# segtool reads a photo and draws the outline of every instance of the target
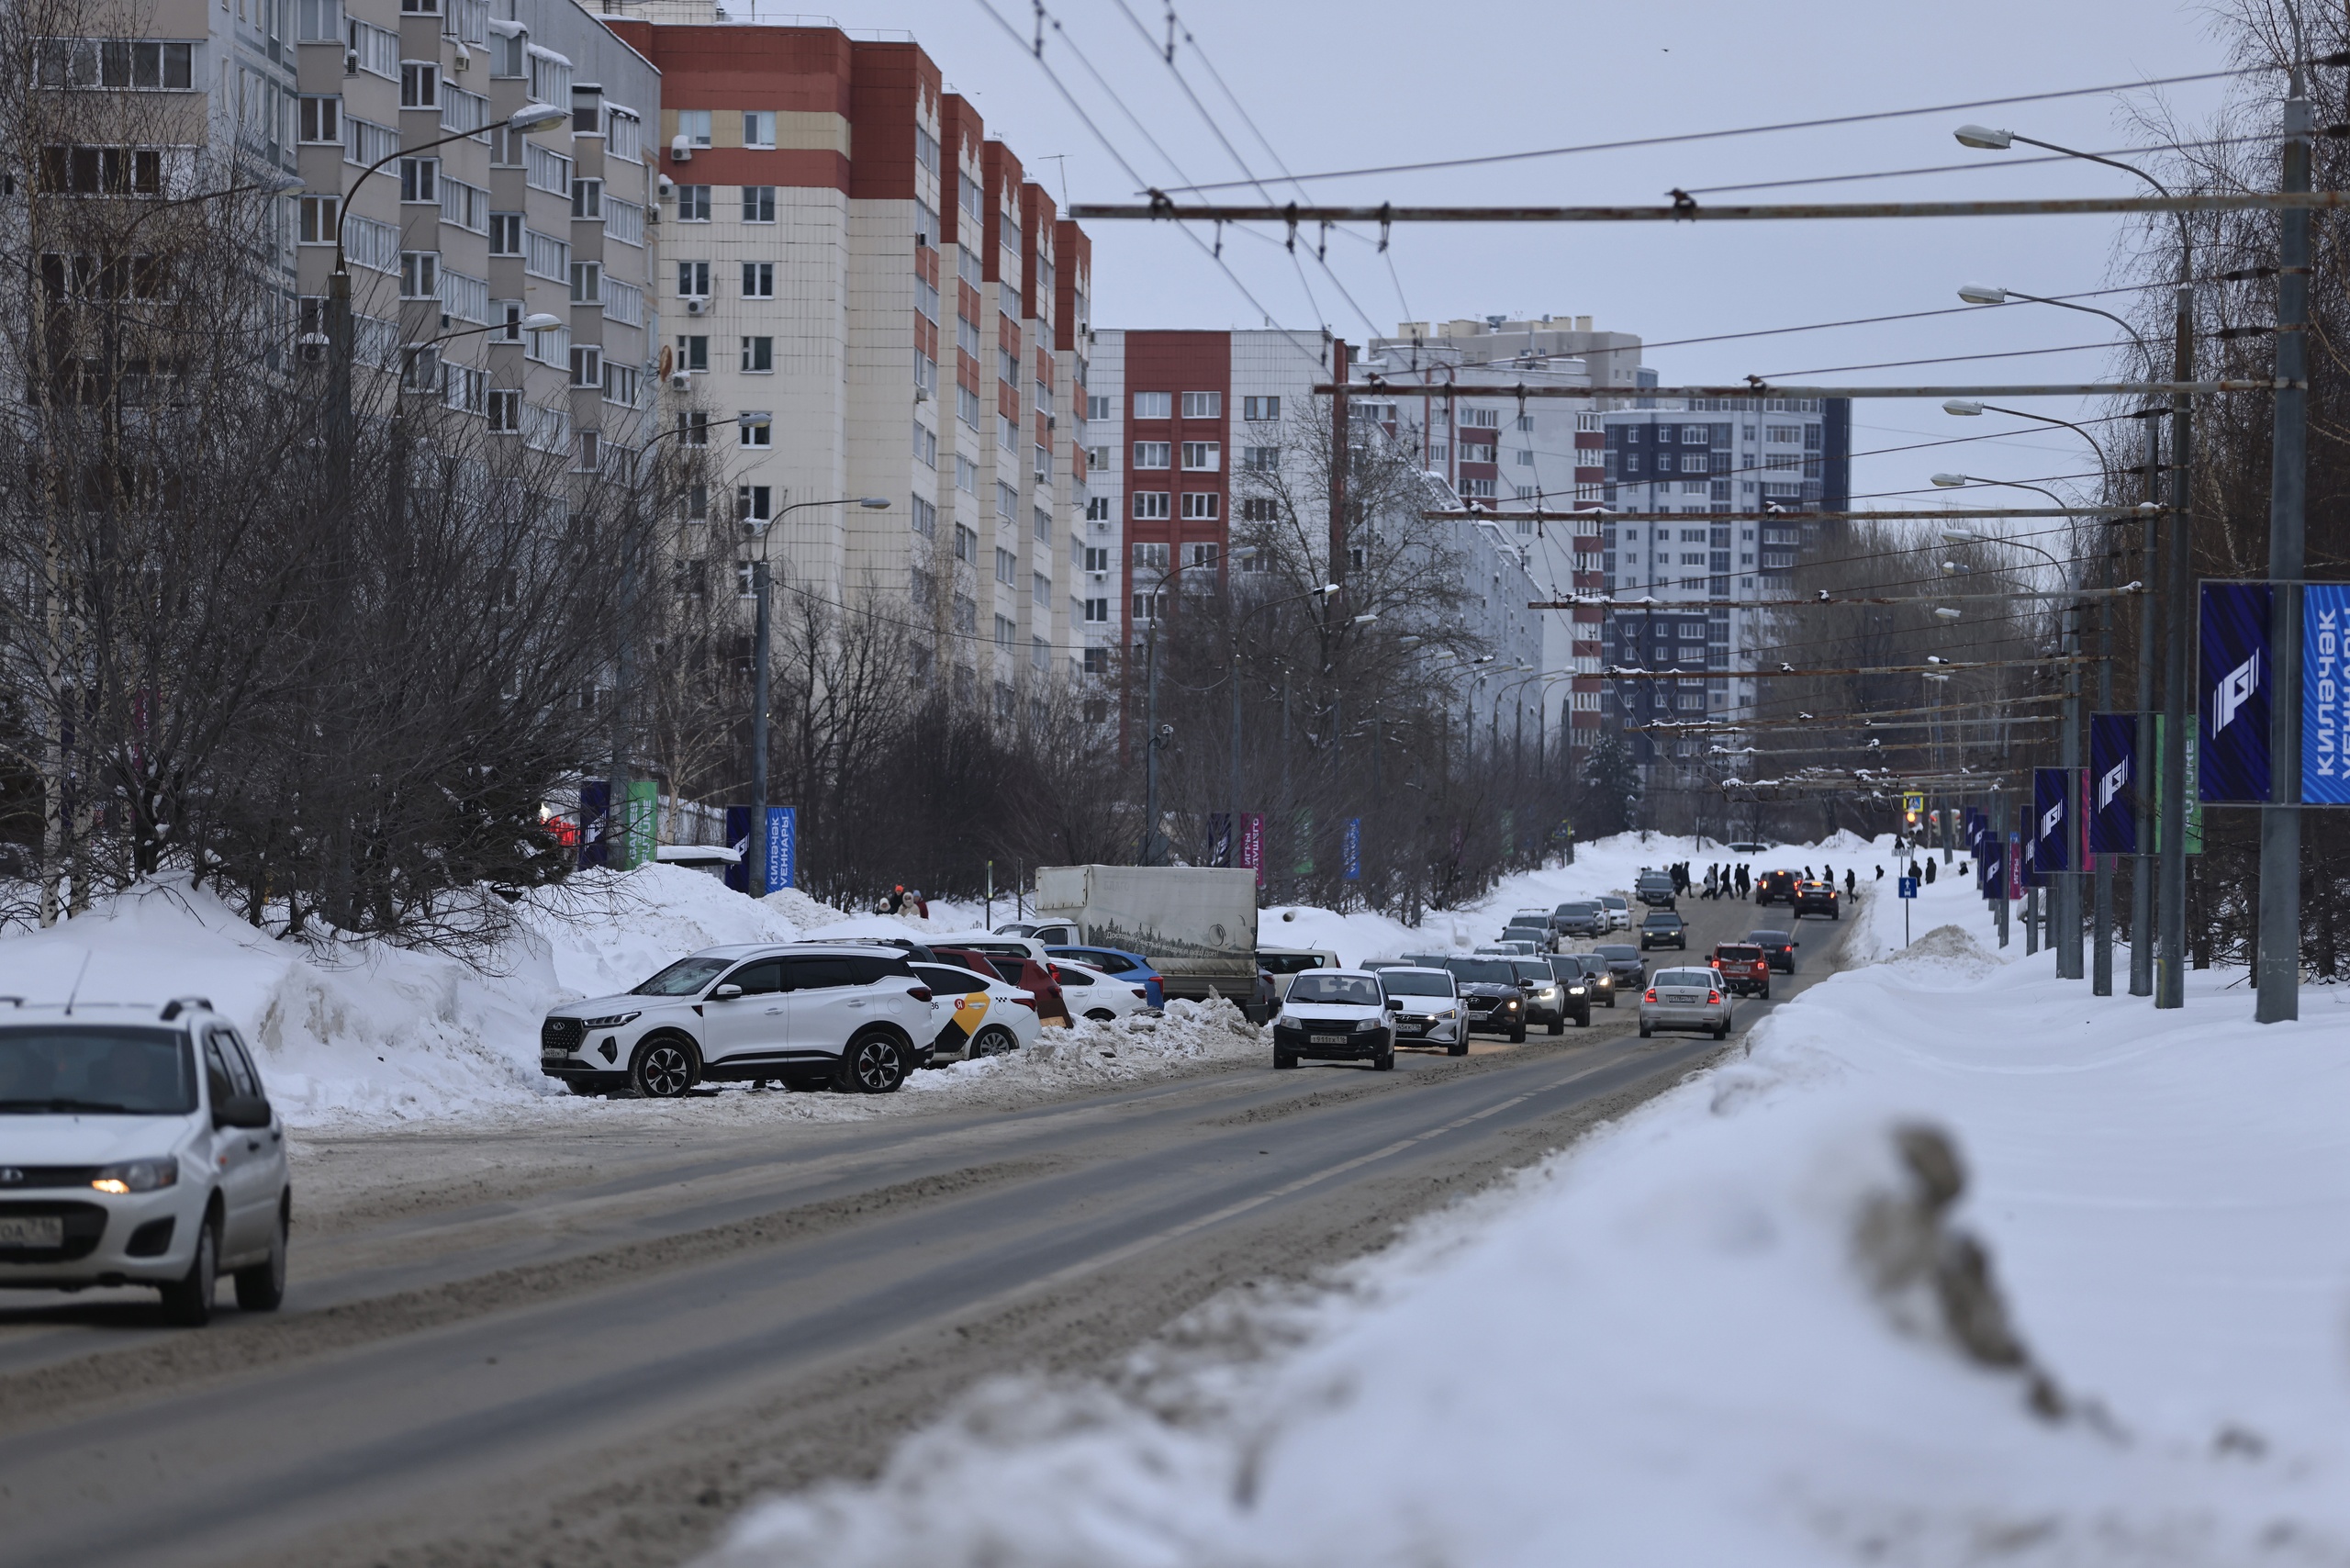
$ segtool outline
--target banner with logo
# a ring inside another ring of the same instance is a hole
[[[2269,633],[2275,590],[2270,583],[2207,582],[2201,585],[2199,628],[2199,795],[2206,803],[2267,801],[2271,785],[2270,729],[2274,676]]]
[[[738,856],[736,863],[727,868],[724,874],[725,885],[737,892],[749,891],[751,812],[748,806],[730,805],[724,808],[724,830],[726,843]]]
[[[1361,846],[1362,819],[1358,816],[1347,819],[1342,840],[1343,880],[1359,881],[1361,877]]]
[[[796,886],[796,808],[770,806],[767,811],[766,854],[766,893]]]
[[[1209,864],[1218,867],[1231,867],[1237,864],[1233,857],[1236,846],[1231,833],[1231,813],[1214,812],[1207,816],[1210,845]]]
[[[2030,833],[2033,864],[2040,874],[2065,873],[2079,869],[2073,844],[2077,834],[2075,824],[2076,769],[2041,767],[2034,769]]]
[[[2309,583],[2302,588],[2301,753],[2300,801],[2308,804],[2350,805],[2350,583]]]
[[[1264,848],[1264,816],[1260,813],[1244,813],[1241,818],[1239,866],[1255,869],[1257,886],[1260,891],[1265,884]]]
[[[2136,855],[2137,847],[2138,762],[2136,752],[2139,715],[2133,712],[2102,712],[2090,715],[2088,788],[2088,847],[2093,854]]]

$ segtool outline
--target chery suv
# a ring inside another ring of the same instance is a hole
[[[565,1004],[548,1012],[542,1027],[542,1071],[582,1095],[617,1091],[656,1099],[682,1096],[702,1081],[778,1081],[794,1089],[833,1088],[872,1093],[892,1092],[923,1060],[941,1029],[932,994],[905,951],[891,946],[808,943],[712,947],[679,959],[627,993]]]
[[[183,998],[162,1006],[77,1004],[72,1012],[21,1005],[0,1013],[0,1289],[159,1286],[168,1319],[191,1327],[208,1322],[218,1275],[231,1274],[240,1307],[266,1312],[281,1305],[285,1280],[290,1186],[284,1130],[241,1038],[201,998]]]

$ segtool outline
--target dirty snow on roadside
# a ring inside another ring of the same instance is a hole
[[[704,1568],[1021,1562],[1024,1568],[1423,1564],[2350,1564],[2350,997],[2312,988],[2298,1025],[2255,1027],[2239,974],[2193,974],[2183,1013],[2056,980],[2048,956],[1998,955],[1962,866],[1906,954],[1821,981],[1759,1026],[1744,1057],[1680,1087],[1508,1186],[1430,1220],[1318,1294],[1270,1310],[1219,1302],[1108,1382],[990,1383],[899,1451],[872,1484],[840,1484],[752,1508]]]

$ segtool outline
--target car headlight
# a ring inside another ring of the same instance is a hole
[[[1569,994],[1578,996],[1586,994],[1586,988],[1583,986],[1573,986],[1569,988]]]
[[[1505,1006],[1509,1009],[1516,1010],[1521,1005],[1521,999],[1513,997],[1505,1000]]]
[[[1382,1025],[1381,1021],[1376,1019],[1364,1019],[1357,1022],[1353,1026],[1354,1032],[1365,1032],[1378,1030]]]
[[[590,1030],[619,1027],[627,1024],[641,1015],[641,1009],[583,1021],[582,1025],[583,1030]]]
[[[1433,1015],[1438,1021],[1448,1021],[1456,1018],[1458,1014],[1457,1009],[1449,1008]]]
[[[176,1184],[179,1177],[178,1160],[167,1158],[131,1160],[101,1167],[89,1184],[96,1191],[112,1194],[148,1192]]]

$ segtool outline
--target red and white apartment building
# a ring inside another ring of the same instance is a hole
[[[1492,515],[1457,525],[1469,592],[1466,613],[1509,678],[1489,677],[1479,704],[1501,700],[1500,729],[1565,735],[1572,745],[1589,745],[1601,725],[1602,610],[1537,611],[1528,603],[1606,590],[1597,511],[1605,478],[1601,400],[1516,399],[1510,387],[1548,380],[1638,389],[1639,338],[1595,331],[1585,317],[1533,322],[1406,323],[1395,338],[1375,339],[1352,364],[1353,380],[1375,371],[1397,390],[1350,403],[1350,418],[1409,450],[1439,487]],[[1282,420],[1330,377],[1326,340],[1277,330],[1217,331],[1101,330],[1092,350],[1085,432],[1091,469],[1077,610],[1089,668],[1108,668],[1110,648],[1139,640],[1177,581],[1235,568],[1227,545],[1234,517],[1233,472],[1282,462]],[[1592,509],[1593,520],[1539,521],[1532,513]]]
[[[710,0],[652,0],[601,19],[661,69],[662,310],[674,439],[709,446],[725,480],[713,493],[687,495],[688,550],[704,552],[714,577],[764,548],[778,579],[856,609],[871,596],[911,593],[939,630],[941,660],[958,691],[1013,717],[1024,689],[1073,674],[1080,659],[1071,630],[1085,488],[1080,430],[1091,290],[1089,244],[965,99],[945,91],[939,67],[910,39],[871,40],[830,26],[775,26],[727,20]],[[890,498],[889,510],[801,503],[869,496]]]

